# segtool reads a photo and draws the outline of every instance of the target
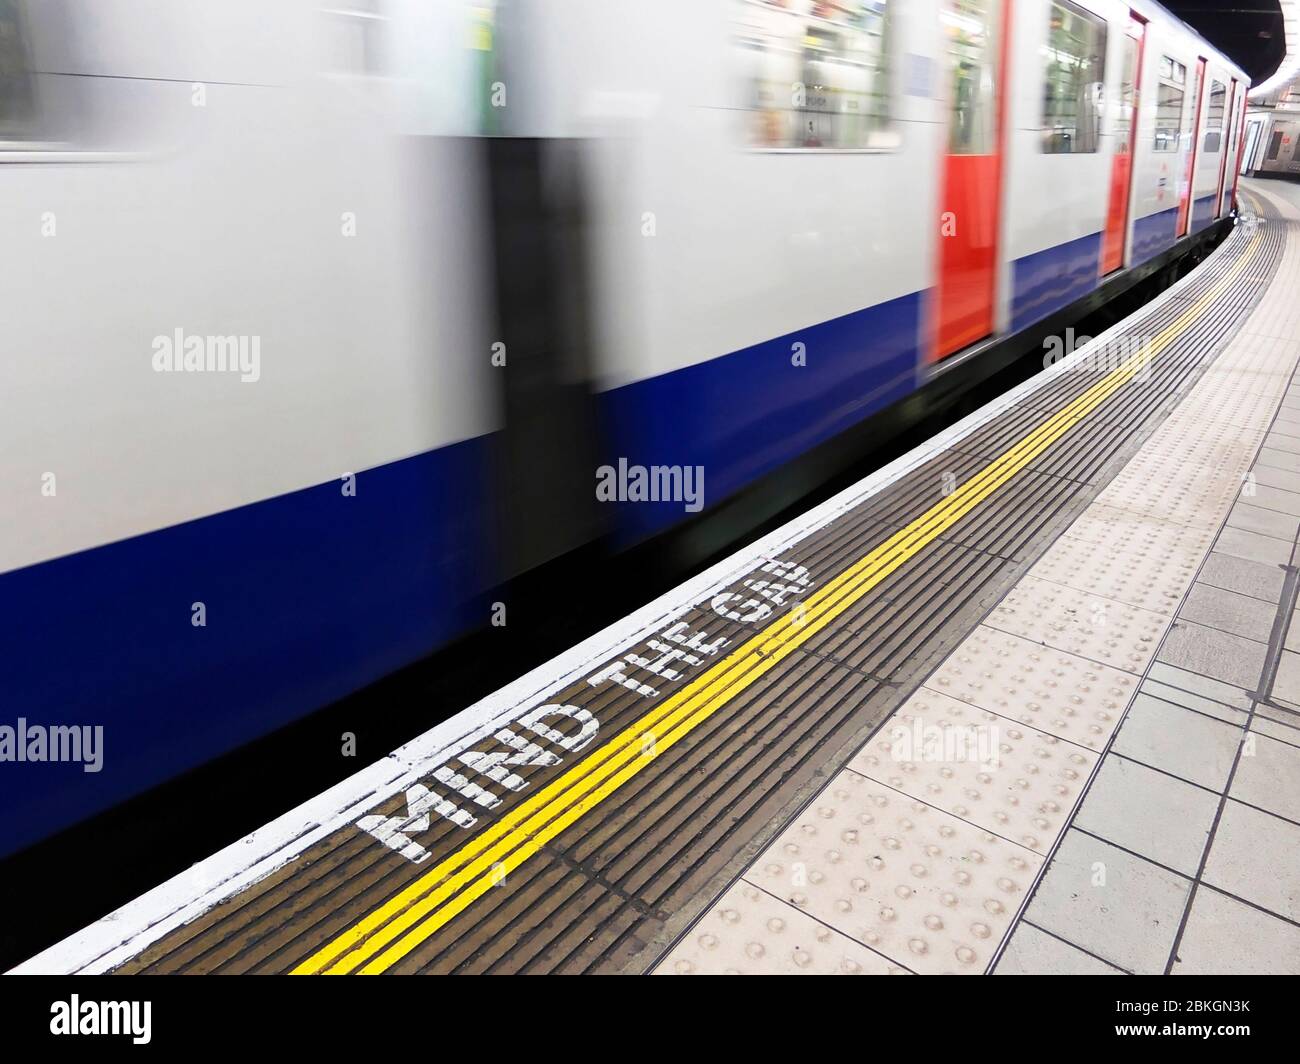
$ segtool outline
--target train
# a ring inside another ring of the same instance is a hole
[[[1263,108],[1248,110],[1243,145],[1241,172],[1254,176],[1287,175],[1300,174],[1300,138],[1300,109],[1293,106],[1290,110]]]
[[[1180,261],[1231,224],[1249,77],[1225,55],[1150,0],[591,0],[0,0],[0,405],[0,856],[17,852],[341,699],[491,623],[505,585],[594,543],[615,554],[703,521],[855,433],[882,431],[930,390],[973,378],[1087,305]]]

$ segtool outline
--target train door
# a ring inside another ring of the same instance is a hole
[[[1120,93],[1116,151],[1112,161],[1108,211],[1103,240],[1101,273],[1105,275],[1121,268],[1123,264],[1132,187],[1134,143],[1136,139],[1142,62],[1146,22],[1134,13],[1130,13],[1125,41]]]
[[[1012,0],[943,0],[941,14],[945,68],[949,97],[948,127],[941,169],[940,235],[936,300],[936,359],[943,358],[993,333],[997,267],[997,242],[1002,175],[1002,132],[1005,101],[1003,82]]]
[[[1190,143],[1183,181],[1180,188],[1180,196],[1177,235],[1180,238],[1187,235],[1190,222],[1190,210],[1196,157],[1198,153],[1202,105],[1202,97],[1205,79],[1206,59],[1198,56],[1194,88],[1193,124],[1190,135]]]
[[[1236,144],[1237,128],[1236,115],[1238,103],[1239,85],[1237,79],[1231,78],[1230,83],[1227,108],[1224,116],[1222,137],[1226,139],[1226,143],[1220,143],[1220,169],[1215,204],[1215,217],[1222,217],[1226,208],[1225,197],[1231,190],[1231,186],[1227,181],[1227,166],[1229,157],[1235,155],[1234,149]]]
[[[1259,140],[1263,125],[1263,120],[1247,120],[1245,139],[1239,165],[1239,173],[1246,172],[1252,165],[1258,151]]]
[[[1232,178],[1229,205],[1234,207],[1237,202],[1237,192],[1239,179],[1244,163],[1247,140],[1246,107],[1246,90],[1243,86],[1238,119],[1238,145],[1237,156],[1233,163],[1234,167]]]

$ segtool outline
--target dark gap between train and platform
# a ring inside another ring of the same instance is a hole
[[[841,437],[682,530],[615,557],[598,546],[583,548],[516,581],[500,597],[510,602],[510,625],[471,635],[424,661],[269,736],[0,863],[0,895],[11,913],[23,913],[0,929],[0,969],[7,968],[100,917],[320,792],[709,566],[745,543],[780,526],[933,436],[1042,369],[1044,337],[1073,328],[1078,335],[1097,335],[1150,302],[1232,230],[1224,225],[1180,261],[1172,262],[1111,301],[1077,316],[1057,315],[1013,351],[991,352],[1006,365],[980,380],[975,366],[960,367],[892,410]],[[969,531],[950,542],[1000,568],[1057,513],[1054,503],[1040,519],[1010,511],[971,543]],[[1098,435],[1068,460],[1048,453],[1031,466],[1043,480],[1065,486],[1095,482],[1117,444]],[[825,661],[882,683],[906,659],[911,630],[900,639],[884,639],[880,660],[852,663],[832,656]],[[951,471],[963,455],[977,468],[1002,440],[1001,422],[967,437],[944,462]],[[898,523],[916,502],[877,516],[882,528]],[[340,734],[357,734],[356,757],[340,756]],[[96,869],[88,890],[85,869]]]

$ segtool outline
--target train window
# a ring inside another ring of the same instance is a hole
[[[1116,124],[1117,152],[1122,154],[1132,152],[1132,130],[1135,108],[1141,44],[1139,39],[1127,33],[1123,39],[1123,52],[1118,111]]]
[[[994,51],[992,27],[992,3],[988,0],[947,0],[941,12],[947,43],[947,52],[951,81],[949,148],[950,154],[991,154],[994,150],[996,96],[994,89]]]
[[[887,0],[732,0],[737,6],[737,42],[747,83],[746,114],[749,144],[755,148],[865,150],[893,148],[898,143],[891,122],[888,53],[890,19]]]
[[[1211,82],[1210,100],[1207,116],[1204,151],[1208,153],[1218,152],[1220,147],[1226,104],[1226,87],[1224,83],[1215,80]]]
[[[1103,90],[1105,74],[1106,28],[1102,20],[1065,0],[1052,0],[1049,24],[1049,37],[1045,52],[1047,60],[1043,126],[1043,151],[1049,153],[1080,153],[1097,151],[1103,110]]]
[[[1156,117],[1153,150],[1157,152],[1173,152],[1179,150],[1180,134],[1185,96],[1186,66],[1165,55],[1161,59],[1157,94]]]
[[[1270,142],[1267,157],[1267,161],[1273,161],[1277,159],[1281,148],[1283,137],[1283,132],[1279,130],[1273,132]]]
[[[23,0],[0,0],[0,142],[7,140],[25,140],[31,136],[36,116],[35,85],[28,53],[29,42]]]

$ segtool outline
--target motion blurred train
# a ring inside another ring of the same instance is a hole
[[[364,687],[487,623],[502,585],[594,543],[615,552],[710,518],[858,432],[879,433],[933,390],[972,379],[1110,294],[1183,260],[1231,224],[1247,75],[1160,6],[1145,0],[508,0],[0,0],[0,801],[0,854],[10,853]],[[72,749],[69,729],[103,727],[96,763]]]
[[[1291,110],[1271,109],[1248,110],[1243,145],[1241,172],[1254,175],[1277,175],[1300,174],[1300,111],[1293,106]]]

